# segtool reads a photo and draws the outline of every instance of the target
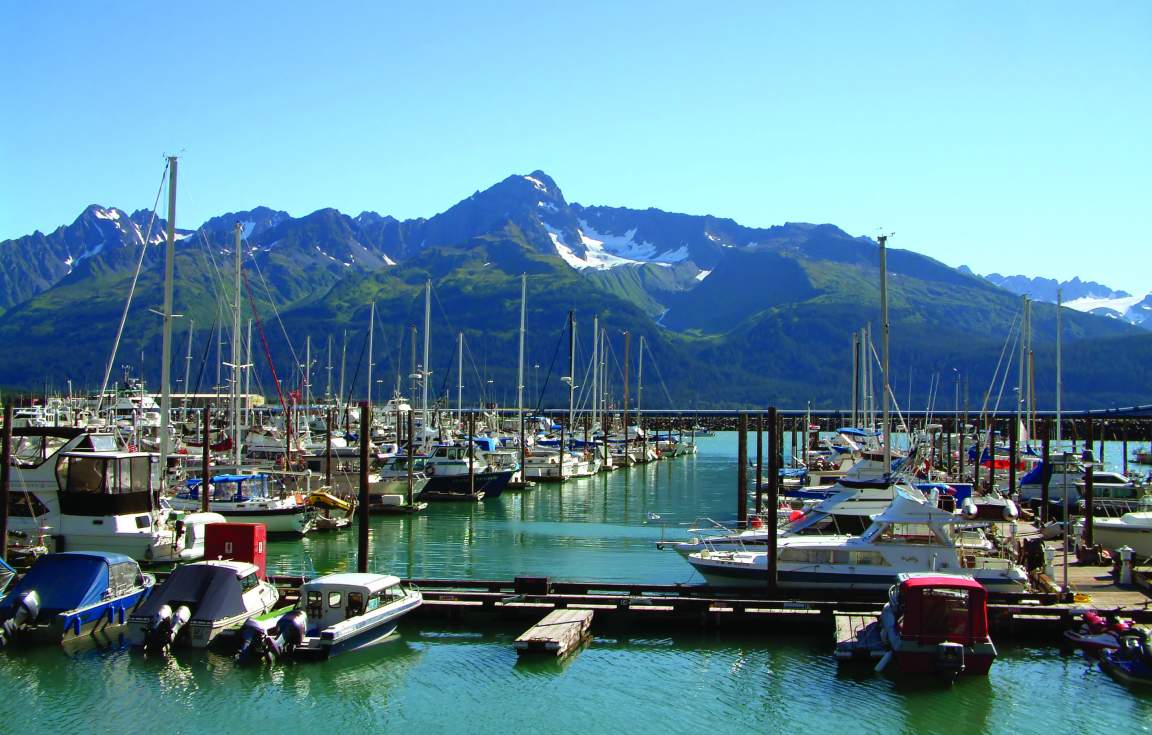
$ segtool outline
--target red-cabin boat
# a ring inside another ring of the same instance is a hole
[[[901,673],[935,673],[951,678],[960,674],[986,675],[996,655],[996,649],[988,633],[987,590],[971,577],[934,573],[906,573],[900,575],[881,616],[881,624],[889,651],[876,669],[880,670],[890,662],[895,664]]]

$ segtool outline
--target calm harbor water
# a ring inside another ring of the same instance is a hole
[[[423,621],[402,625],[398,636],[381,646],[315,665],[293,665],[270,670],[239,669],[227,656],[183,651],[174,657],[149,659],[113,640],[0,652],[0,733],[35,727],[80,734],[147,728],[165,733],[296,732],[307,730],[393,732],[408,726],[424,733],[480,733],[531,730],[555,733],[691,731],[704,728],[716,732],[990,732],[994,733],[1127,732],[1152,730],[1152,697],[1121,687],[1080,656],[1061,656],[1057,648],[1000,645],[1001,656],[987,679],[961,680],[951,689],[838,671],[830,655],[830,634],[795,636],[781,629],[747,637],[633,631],[630,637],[602,636],[567,662],[518,661],[511,644],[519,629],[457,627]],[[471,505],[441,504],[416,517],[381,517],[372,519],[372,568],[405,576],[507,579],[515,575],[545,575],[560,579],[635,580],[663,583],[698,581],[689,566],[670,551],[657,551],[653,542],[700,515],[725,520],[734,516],[735,438],[731,434],[700,440],[700,455]],[[337,571],[354,567],[354,532],[270,544],[270,567],[276,572]],[[1108,447],[1110,463],[1121,458],[1118,445]]]

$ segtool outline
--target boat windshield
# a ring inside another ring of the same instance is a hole
[[[876,540],[889,543],[920,544],[936,544],[949,539],[941,539],[931,525],[919,523],[893,523],[885,525]]]

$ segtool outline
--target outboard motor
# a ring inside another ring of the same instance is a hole
[[[278,641],[282,651],[289,652],[304,642],[307,630],[307,614],[301,610],[293,610],[280,618],[276,625],[276,630],[278,634]]]
[[[276,640],[271,637],[266,629],[254,619],[248,619],[241,630],[241,646],[235,657],[236,661],[242,665],[260,663],[273,664],[281,653],[281,649]]]
[[[965,668],[965,653],[963,645],[958,643],[945,641],[937,645],[935,667],[938,674],[950,680],[954,680]]]
[[[40,603],[38,594],[35,590],[31,590],[15,601],[13,613],[0,624],[0,648],[4,648],[12,643],[17,634],[21,630],[29,623],[35,620],[39,613]]]
[[[302,642],[306,633],[307,617],[303,611],[292,611],[282,616],[271,630],[267,630],[259,623],[251,619],[246,622],[241,631],[242,639],[241,647],[236,656],[237,662],[243,664],[265,663],[272,664],[290,652]]]
[[[173,612],[170,606],[166,604],[161,606],[154,616],[145,634],[144,646],[148,652],[164,652],[170,649],[180,631],[191,618],[191,612],[188,606],[182,604]]]

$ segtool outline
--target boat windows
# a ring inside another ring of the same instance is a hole
[[[364,601],[363,594],[359,592],[349,592],[347,596],[346,617],[351,618],[363,614],[364,610]]]
[[[784,562],[803,564],[830,564],[850,566],[889,566],[882,553],[871,551],[865,551],[833,549],[788,548],[781,551],[779,561]]]
[[[340,608],[342,605],[342,593],[338,591],[329,591],[327,598],[327,607],[330,609]]]
[[[926,588],[921,591],[921,635],[926,637],[953,640],[966,638],[969,634],[969,594],[967,590],[953,589],[938,589]]]
[[[880,540],[893,543],[920,544],[936,544],[938,540],[931,526],[927,524],[913,523],[894,523],[887,526],[880,535]]]
[[[9,496],[9,517],[39,517],[45,515],[48,511],[47,507],[35,494],[28,492],[19,492],[14,489]]]
[[[138,564],[125,562],[109,565],[109,590],[111,595],[115,597],[122,596],[141,586],[144,582]]]
[[[242,592],[247,592],[252,589],[256,588],[259,584],[259,578],[256,572],[254,571],[238,579],[239,580]]]

